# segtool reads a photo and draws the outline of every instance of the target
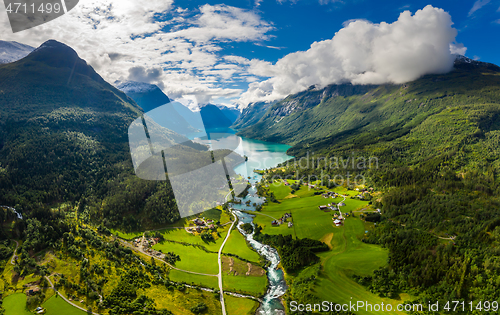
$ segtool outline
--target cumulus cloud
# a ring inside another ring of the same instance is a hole
[[[174,98],[192,94],[201,101],[213,98],[239,96],[241,89],[228,88],[222,83],[229,77],[236,78],[244,72],[244,65],[226,61],[221,54],[220,42],[238,41],[243,42],[263,41],[268,38],[268,32],[274,27],[263,20],[254,12],[225,5],[206,5],[192,9],[187,9],[174,5],[172,0],[152,0],[144,2],[133,0],[80,0],[78,5],[67,14],[41,26],[13,34],[6,14],[0,14],[0,31],[3,40],[13,40],[36,47],[50,39],[58,40],[74,48],[80,56],[93,66],[100,75],[109,82],[128,79],[156,84],[162,88],[167,95]],[[242,77],[241,81],[246,83],[246,78]],[[224,67],[225,62],[231,66]]]
[[[241,95],[240,102],[244,105],[254,101],[269,101],[279,99],[308,88],[312,85],[324,86],[337,83],[368,84],[401,83],[414,80],[425,74],[438,73],[446,73],[452,69],[454,58],[451,49],[455,52],[465,52],[465,47],[455,44],[456,31],[453,27],[450,15],[442,9],[435,8],[429,5],[412,15],[410,11],[403,11],[396,22],[375,24],[364,20],[351,21],[331,39],[313,43],[309,50],[288,54],[274,64],[258,60],[250,60],[249,71],[253,74],[270,78],[262,82],[251,83],[248,90]]]

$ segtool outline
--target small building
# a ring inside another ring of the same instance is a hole
[[[288,222],[288,228],[290,228],[294,225],[293,224],[292,222]]]
[[[35,287],[35,288],[27,290],[26,293],[26,294],[31,296],[36,294],[39,293],[40,289],[39,287]]]
[[[320,205],[319,207],[318,205],[319,210],[325,210],[329,207],[325,205]]]
[[[342,221],[337,219],[336,220],[335,218],[334,223],[336,226],[341,226],[342,225]]]
[[[342,202],[338,204],[339,208],[341,206],[345,206],[345,204],[346,203]]]

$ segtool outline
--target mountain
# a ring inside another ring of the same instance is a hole
[[[30,46],[13,41],[4,41],[0,40],[0,64],[10,63],[18,60],[23,58],[33,51],[35,48]]]
[[[79,204],[85,219],[100,222],[110,226],[133,228],[152,222],[156,224],[174,222],[179,216],[168,182],[155,182],[140,180],[134,175],[128,142],[128,129],[131,123],[142,114],[142,110],[131,98],[108,83],[71,48],[57,41],[49,40],[21,60],[0,66],[0,150],[0,204],[11,205],[23,213],[65,202],[74,205]],[[162,128],[166,139],[186,139],[170,131]]]
[[[151,84],[142,82],[130,81],[115,81],[115,87],[122,91],[135,101],[145,112],[147,112],[155,108],[170,102],[170,99],[163,92],[158,86]]]
[[[220,108],[212,104],[208,104],[200,108],[200,112],[205,128],[208,129],[227,128],[231,126],[233,122],[228,118]]]
[[[343,84],[328,86],[322,89],[313,88],[288,97],[269,107],[259,121],[240,131],[240,135],[247,137],[290,144],[294,146],[288,153],[302,155],[308,150],[313,151],[329,148],[352,150],[359,150],[375,144],[412,140],[422,143],[422,139],[414,136],[431,125],[438,126],[436,120],[443,119],[450,108],[460,110],[469,120],[471,124],[467,130],[473,134],[476,127],[486,133],[485,126],[495,126],[495,121],[490,116],[496,117],[496,107],[500,102],[500,68],[496,65],[475,61],[463,57],[456,59],[454,71],[440,75],[428,75],[414,81],[399,85],[389,84],[376,86]],[[447,145],[442,140],[434,139],[432,143],[433,148]],[[439,127],[456,129],[445,120]],[[444,138],[449,138],[443,130],[439,134]],[[429,142],[424,148],[431,148]],[[462,138],[467,136],[462,132]]]
[[[270,107],[258,122],[240,132],[243,136],[287,143],[294,146],[286,153],[295,156],[297,163],[285,163],[280,167],[266,172],[267,179],[271,181],[276,178],[319,180],[318,186],[341,189],[352,196],[344,202],[354,204],[357,197],[370,199],[368,207],[353,205],[352,219],[346,219],[343,232],[359,223],[358,237],[366,244],[378,244],[388,251],[387,265],[376,270],[373,275],[357,274],[349,269],[348,280],[382,297],[396,297],[411,292],[414,301],[424,302],[429,297],[455,298],[472,300],[494,298],[496,293],[485,288],[497,285],[492,281],[480,283],[475,279],[490,279],[500,274],[500,268],[490,267],[491,260],[499,257],[500,221],[500,66],[459,57],[450,73],[438,75],[427,75],[406,84],[387,84],[375,86],[332,85],[321,89],[313,88],[288,97]],[[291,284],[289,300],[320,300],[319,290],[329,285],[327,280],[315,279],[304,285]],[[311,275],[308,267],[293,279],[305,279]],[[369,190],[364,194],[358,195],[354,188]],[[307,189],[297,185],[293,189]],[[373,229],[365,229],[368,223]]]
[[[233,123],[238,119],[241,113],[238,109],[229,107],[223,106],[220,105],[219,108],[226,117]]]
[[[243,129],[252,125],[258,122],[264,115],[269,108],[277,102],[260,102],[250,103],[247,107],[243,109],[240,115],[234,122],[232,127],[235,129]]]

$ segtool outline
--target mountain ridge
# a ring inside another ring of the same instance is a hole
[[[448,102],[454,94],[467,95],[472,99],[464,100],[464,104],[472,104],[478,97],[469,91],[463,89],[463,84],[472,84],[474,90],[481,90],[482,86],[473,81],[481,79],[483,83],[496,89],[498,81],[496,75],[500,70],[498,66],[462,58],[455,61],[455,70],[447,74],[439,75],[428,75],[414,81],[399,85],[390,84],[375,86],[354,86],[350,84],[334,85],[328,86],[321,90],[311,89],[292,95],[270,106],[257,122],[250,126],[240,130],[239,134],[243,136],[295,145],[301,143],[306,146],[308,142],[320,141],[346,130],[367,130],[373,127],[381,128],[386,125],[384,121],[401,122],[418,114],[430,113],[431,104],[444,99]],[[410,97],[409,91],[418,90],[416,97]],[[484,74],[480,71],[484,71],[493,75]],[[493,102],[497,102],[495,94]],[[290,152],[294,151],[293,147]]]
[[[24,44],[13,41],[4,41],[0,40],[0,64],[11,63],[23,58],[33,51],[36,48]]]
[[[82,205],[86,220],[97,221],[109,226],[120,226],[126,229],[138,228],[144,222],[169,223],[177,220],[179,216],[169,182],[152,182],[141,180],[135,176],[129,149],[128,128],[133,121],[142,115],[143,111],[131,98],[108,83],[70,47],[62,43],[50,40],[24,58],[12,63],[0,65],[0,204],[11,205],[21,212],[31,211],[63,202]],[[162,129],[166,134],[173,133]]]

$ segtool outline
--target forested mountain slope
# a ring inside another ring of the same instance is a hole
[[[354,278],[373,292],[385,296],[395,296],[403,292],[409,293],[421,303],[440,300],[443,305],[450,300],[471,301],[499,300],[498,287],[500,276],[500,120],[500,67],[459,57],[452,72],[441,75],[427,75],[415,81],[400,85],[365,86],[336,85],[320,90],[312,89],[288,97],[269,108],[258,123],[242,131],[240,135],[293,144],[288,153],[297,157],[308,157],[310,163],[291,164],[287,167],[277,169],[270,175],[293,176],[324,175],[327,180],[339,175],[345,182],[334,182],[353,189],[356,177],[378,192],[372,200],[373,208],[381,210],[382,215],[375,231],[364,236],[363,242],[379,244],[389,249],[389,264],[371,276],[362,276]],[[359,167],[357,158],[370,158],[379,162]],[[355,160],[355,164],[331,164],[334,159]],[[466,310],[457,313],[467,314],[474,313]]]
[[[22,212],[53,206],[63,202],[78,204],[83,218],[115,226],[138,227],[142,220],[163,223],[171,222],[178,218],[176,206],[168,183],[142,181],[135,177],[128,144],[128,128],[131,122],[141,115],[142,111],[134,101],[105,81],[70,47],[55,41],[47,41],[25,58],[10,64],[0,65],[0,204],[10,205]]]

